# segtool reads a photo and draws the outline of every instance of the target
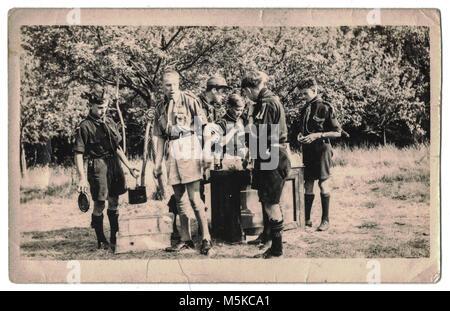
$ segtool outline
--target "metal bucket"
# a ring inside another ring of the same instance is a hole
[[[136,187],[133,189],[129,189],[128,192],[128,198],[129,204],[141,204],[147,202],[146,186],[137,186],[137,178],[136,181]]]

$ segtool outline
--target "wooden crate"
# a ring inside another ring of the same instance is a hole
[[[141,215],[134,217],[131,216],[119,217],[119,231],[117,236],[116,253],[123,253],[137,251],[160,249],[170,246],[170,237],[172,230],[173,214],[169,213],[168,214],[158,215]]]

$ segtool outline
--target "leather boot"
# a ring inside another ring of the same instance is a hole
[[[108,249],[109,248],[109,244],[104,234],[103,229],[103,214],[99,216],[94,216],[96,215],[92,214],[91,221],[91,226],[95,231],[97,239],[97,247],[98,249],[102,248],[102,243],[104,249]]]
[[[275,257],[281,257],[283,254],[282,238],[283,224],[283,220],[279,221],[270,221],[271,234],[272,244],[270,248],[266,250],[263,254],[257,255],[254,257],[261,257],[265,259],[269,259]]]

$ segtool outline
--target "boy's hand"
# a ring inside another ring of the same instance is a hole
[[[78,185],[77,191],[80,192],[87,192],[89,187],[88,181],[85,179],[81,179]]]
[[[299,137],[298,140],[301,143],[305,144],[309,144],[319,138],[320,138],[321,134],[322,133],[313,133],[306,136]]]
[[[140,175],[140,171],[138,169],[134,168],[129,168],[129,170],[131,174],[134,178],[138,178]]]

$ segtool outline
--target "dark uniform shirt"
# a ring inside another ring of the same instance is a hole
[[[126,192],[125,178],[116,152],[122,139],[116,125],[112,119],[106,117],[104,122],[90,113],[86,119],[82,121],[76,131],[73,149],[75,153],[87,155],[89,159],[87,173],[87,178],[90,185],[91,196],[94,201],[103,201],[110,197],[115,197]]]
[[[327,132],[331,131],[335,132],[339,132],[341,131],[339,123],[336,117],[335,111],[333,107],[330,103],[324,101],[318,96],[313,99],[302,108],[301,113],[301,131],[304,136],[308,135],[312,133]]]
[[[86,119],[80,123],[79,127],[76,129],[74,145],[73,149],[75,153],[81,153],[86,155],[90,158],[99,158],[113,155],[120,144],[122,138],[114,121],[106,117],[104,122],[90,113]]]
[[[278,124],[278,133],[279,138],[277,143],[282,144],[287,142],[287,134],[288,134],[285,115],[284,108],[281,103],[278,97],[276,96],[266,88],[263,88],[260,92],[252,115],[254,124],[257,126],[258,134],[258,140],[262,139],[265,135],[261,135],[259,126],[263,124],[267,126],[267,147],[271,146],[271,124]]]
[[[317,96],[305,105],[302,109],[300,118],[301,122],[300,126],[302,135],[306,136],[313,133],[330,132],[330,131],[337,132],[341,131],[339,123],[336,118],[336,114],[332,105],[324,101],[318,96]],[[333,155],[331,145],[328,139],[317,139],[309,144],[302,144],[303,156],[303,162],[305,166],[304,173],[305,180],[325,180],[331,176],[332,156]]]
[[[258,190],[258,195],[261,202],[275,204],[279,204],[285,181],[291,168],[290,160],[288,156],[287,149],[283,146],[287,141],[287,128],[284,109],[278,97],[265,88],[260,91],[252,116],[256,127],[258,138],[258,149],[261,147],[260,140],[266,138],[267,148],[271,149],[270,154],[270,158],[266,159],[261,158],[261,154],[266,154],[268,150],[258,150],[258,154],[255,163],[255,168],[252,181],[252,186]],[[274,169],[263,168],[262,162],[272,162],[272,157],[276,151],[277,159]],[[278,134],[277,141],[273,141],[271,135],[271,127],[272,123],[278,125]],[[267,139],[265,136],[266,129],[259,127],[262,125],[267,125]]]

